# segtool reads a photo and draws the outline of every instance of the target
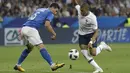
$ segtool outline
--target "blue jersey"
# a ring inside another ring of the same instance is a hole
[[[43,24],[44,24],[46,20],[49,20],[51,22],[53,20],[54,16],[50,9],[48,8],[41,8],[37,9],[28,19],[27,22],[22,25],[24,26],[28,26],[36,28],[38,28]]]

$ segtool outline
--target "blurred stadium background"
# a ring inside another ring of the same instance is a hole
[[[75,48],[79,50],[80,50],[77,43],[78,43],[78,39],[77,30],[78,26],[77,13],[74,7],[74,5],[73,0],[0,0],[0,73],[17,73],[17,71],[13,71],[13,67],[22,51],[25,47],[23,46],[24,42],[18,39],[18,31],[21,27],[24,22],[26,22],[28,16],[39,7],[47,7],[53,2],[57,2],[60,6],[61,8],[59,12],[55,17],[54,22],[53,20],[52,25],[55,30],[57,34],[57,38],[54,42],[49,38],[50,34],[51,33],[48,33],[44,27],[41,27],[41,29],[39,29],[41,37],[48,50],[52,56],[52,57],[54,61],[65,62],[66,64],[65,68],[60,69],[54,73],[90,73],[94,70],[92,68],[83,57],[81,54],[79,59],[75,61],[71,61],[68,57],[68,52],[71,48]],[[130,54],[130,47],[130,0],[78,0],[81,5],[84,1],[85,2],[89,3],[90,7],[90,9],[97,17],[98,22],[100,30],[99,31],[99,35],[98,42],[103,41],[107,42],[112,48],[113,52],[110,53],[106,52],[102,52],[99,56],[95,57],[95,59],[100,66],[104,69],[104,73],[129,73],[130,63],[129,65],[130,59],[129,60]],[[40,55],[38,50],[36,48],[28,57],[24,63],[23,62],[23,67],[25,68],[27,72],[25,73],[53,73],[49,68],[48,64],[44,61]],[[72,69],[68,69],[70,64],[72,64]]]

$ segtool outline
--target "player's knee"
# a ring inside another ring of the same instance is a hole
[[[93,56],[96,56],[96,52],[91,52],[89,53]]]
[[[33,50],[34,46],[31,44],[29,43],[26,45],[28,50],[31,51]]]
[[[44,44],[40,44],[36,46],[39,48],[40,49],[45,48]]]
[[[86,50],[87,49],[87,45],[81,44],[79,45],[82,51],[83,50],[85,49]]]

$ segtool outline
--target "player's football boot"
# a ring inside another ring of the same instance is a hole
[[[98,69],[97,69],[92,73],[100,73],[104,71],[100,68]]]
[[[102,45],[104,50],[106,50],[110,52],[112,51],[111,47],[104,42],[99,43]]]
[[[20,66],[15,65],[14,70],[17,70],[21,72],[25,72],[25,70]]]
[[[54,64],[55,65],[51,66],[52,71],[54,71],[58,69],[63,67],[65,64],[64,63],[56,64],[58,63]]]

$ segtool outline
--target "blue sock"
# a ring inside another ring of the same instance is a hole
[[[17,64],[19,65],[23,62],[30,52],[30,50],[26,49],[24,49],[19,59]]]
[[[54,64],[53,63],[51,57],[45,48],[42,48],[40,51],[40,52],[42,56],[49,64],[50,65]]]

